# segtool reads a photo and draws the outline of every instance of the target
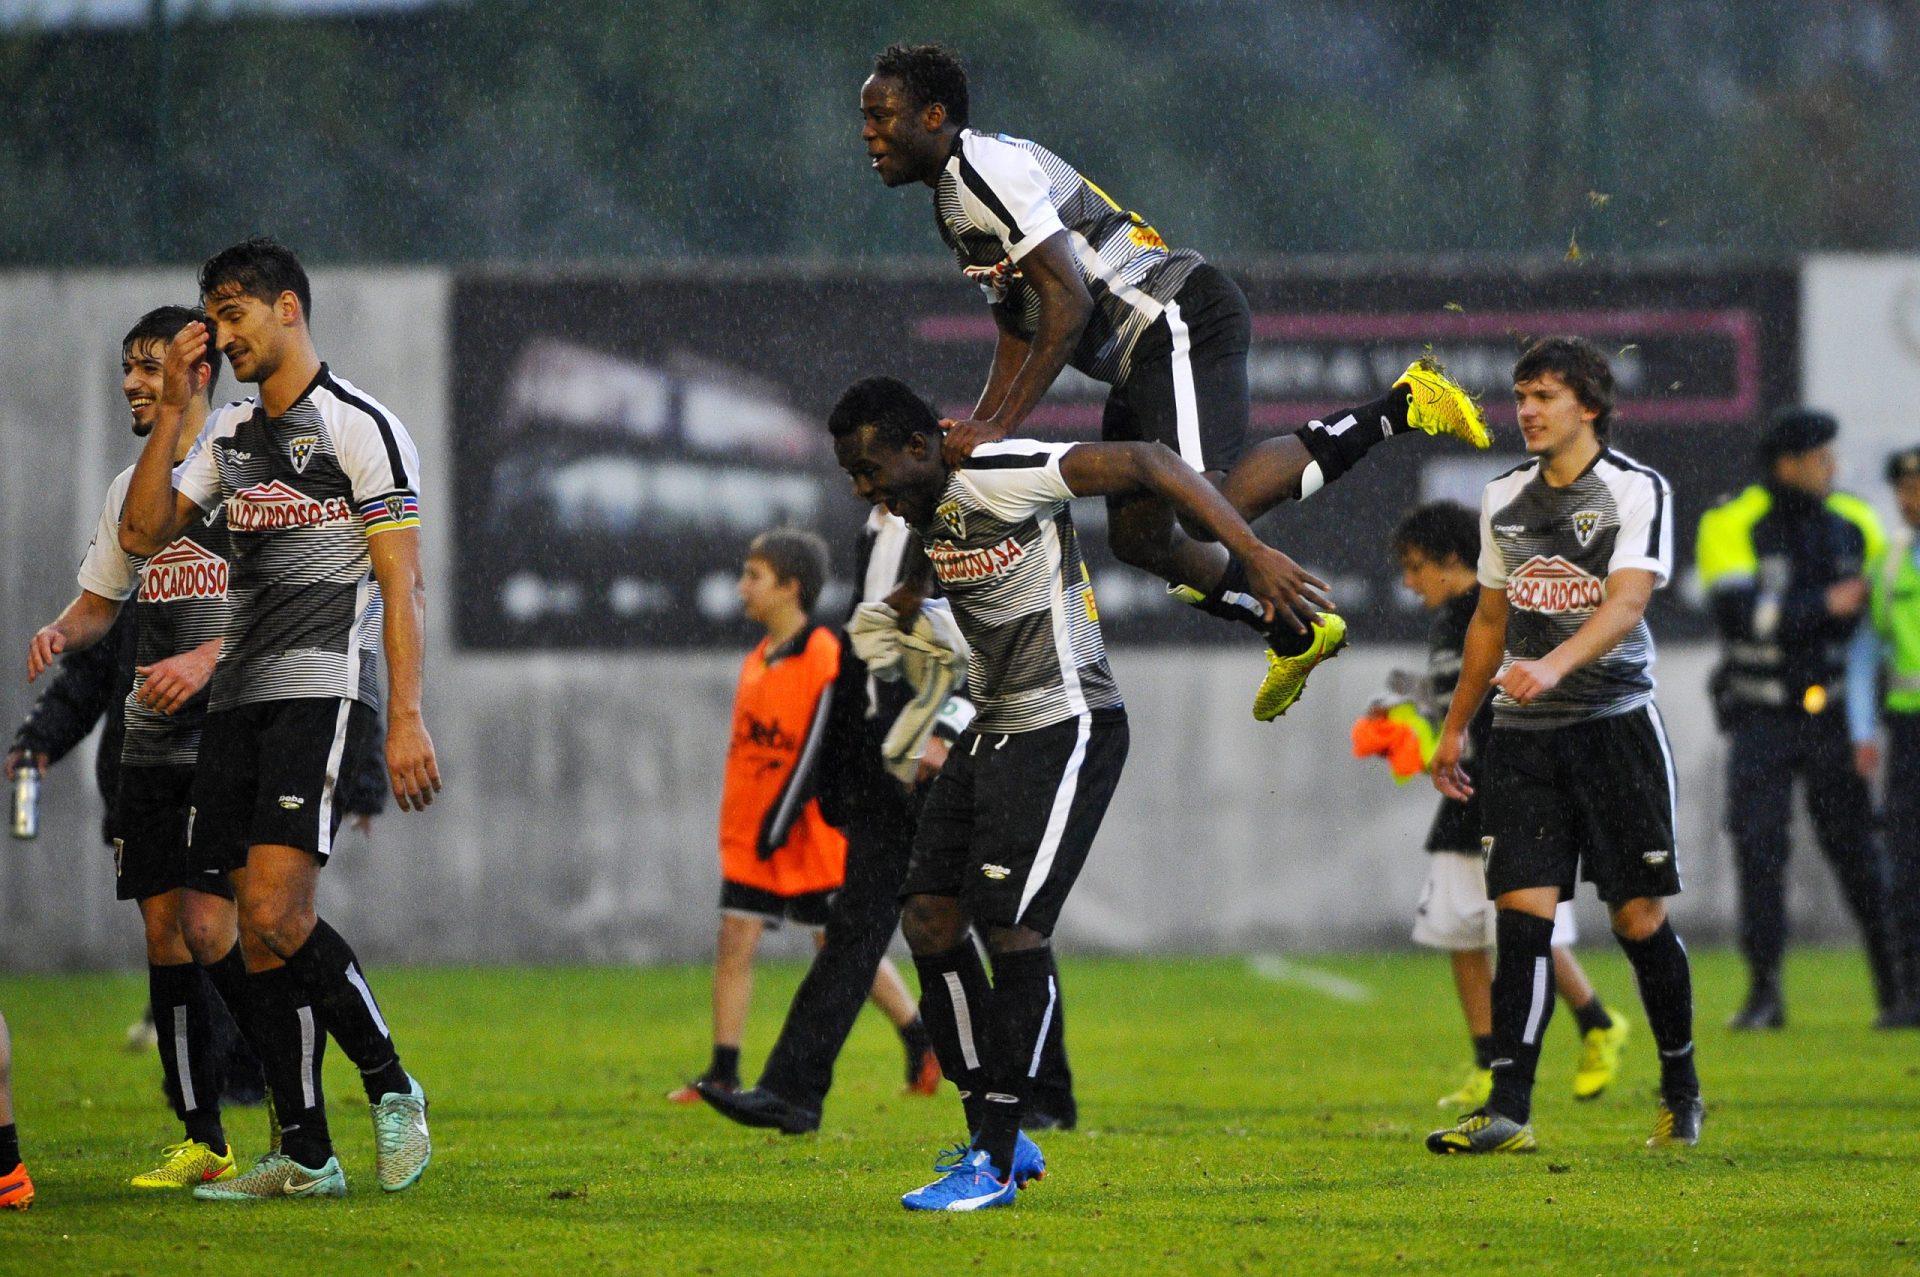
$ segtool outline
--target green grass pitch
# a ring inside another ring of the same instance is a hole
[[[1789,966],[1790,1028],[1779,1034],[1735,1037],[1720,1027],[1742,990],[1737,961],[1727,953],[1696,954],[1700,1059],[1711,1109],[1702,1146],[1686,1152],[1645,1151],[1657,1066],[1623,960],[1596,945],[1585,956],[1604,997],[1635,1020],[1621,1084],[1592,1105],[1571,1100],[1574,1031],[1562,1006],[1549,1030],[1535,1115],[1539,1154],[1470,1160],[1433,1158],[1419,1144],[1467,1054],[1443,959],[1425,955],[1065,961],[1069,1036],[1084,1112],[1080,1131],[1043,1137],[1051,1173],[1012,1209],[975,1216],[910,1216],[896,1202],[958,1131],[956,1100],[902,1098],[900,1049],[873,1011],[854,1030],[820,1136],[792,1138],[737,1128],[704,1109],[671,1108],[662,1094],[705,1062],[708,976],[704,968],[385,970],[374,975],[407,1057],[431,1096],[436,1160],[416,1190],[390,1197],[376,1190],[370,1125],[357,1082],[336,1046],[327,1057],[332,1129],[352,1187],[346,1201],[224,1207],[124,1187],[177,1132],[157,1093],[158,1063],[118,1045],[145,992],[137,976],[0,976],[0,1004],[14,1028],[19,1123],[40,1200],[29,1213],[0,1215],[0,1274],[133,1273],[1142,1273],[1896,1273],[1920,1268],[1920,1034],[1873,1032],[1863,965],[1853,953],[1798,953]],[[762,970],[745,1050],[751,1078],[800,972],[789,962]],[[228,1132],[244,1162],[262,1151],[261,1111],[231,1112]]]

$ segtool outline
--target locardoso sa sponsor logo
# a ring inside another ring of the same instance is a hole
[[[148,560],[141,575],[138,598],[141,602],[162,603],[194,599],[214,599],[226,597],[229,574],[228,562],[190,539],[182,536]]]
[[[995,545],[977,549],[963,549],[945,541],[936,541],[927,552],[942,585],[966,584],[985,580],[1005,572],[1025,557],[1026,551],[1014,538],[1009,537]]]
[[[323,499],[307,496],[278,479],[237,491],[226,503],[227,518],[231,531],[245,533],[313,526],[352,520],[354,516],[351,504],[339,496]]]
[[[1508,600],[1513,607],[1537,613],[1589,612],[1598,608],[1603,599],[1603,582],[1562,557],[1537,555],[1530,558],[1509,576],[1507,588]]]

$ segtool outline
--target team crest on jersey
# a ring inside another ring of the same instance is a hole
[[[1589,612],[1598,608],[1604,597],[1604,583],[1563,557],[1534,555],[1509,576],[1507,593],[1510,604],[1523,610],[1539,613]]]
[[[307,466],[319,441],[318,437],[313,435],[305,435],[290,440],[288,446],[290,459],[297,473],[303,473]]]
[[[1572,522],[1576,538],[1582,548],[1589,546],[1597,533],[1600,523],[1600,512],[1592,510],[1582,510],[1573,514]]]
[[[957,499],[941,503],[936,509],[936,518],[945,523],[955,537],[964,540],[966,536],[966,519],[965,510]]]

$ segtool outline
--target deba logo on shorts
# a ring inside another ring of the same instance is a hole
[[[1589,612],[1598,608],[1603,598],[1603,582],[1562,557],[1534,555],[1509,577],[1507,589],[1509,602],[1516,608],[1537,613]]]
[[[176,540],[148,560],[142,572],[138,597],[140,602],[161,603],[195,599],[216,599],[225,597],[228,589],[229,567],[226,561],[189,538],[183,537]]]

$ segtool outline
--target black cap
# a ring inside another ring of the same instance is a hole
[[[1838,435],[1838,421],[1829,413],[1797,405],[1790,405],[1776,409],[1770,416],[1759,443],[1759,454],[1763,465],[1769,467],[1780,457],[1800,454],[1829,443]]]
[[[1920,445],[1891,453],[1886,463],[1886,476],[1888,484],[1894,484],[1906,478],[1920,475]]]

